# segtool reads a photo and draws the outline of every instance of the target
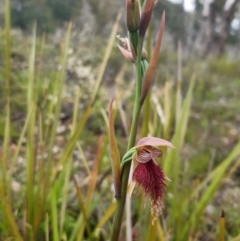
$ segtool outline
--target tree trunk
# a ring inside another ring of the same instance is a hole
[[[218,0],[206,0],[203,7],[202,18],[201,30],[200,35],[201,35],[200,44],[200,48],[203,55],[205,56],[209,54],[222,55],[224,52],[226,42],[228,35],[231,22],[237,9],[237,2],[240,0],[226,0],[220,12],[217,7]]]

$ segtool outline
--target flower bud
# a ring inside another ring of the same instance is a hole
[[[154,1],[152,0],[145,0],[144,3],[141,16],[139,30],[139,34],[142,38],[144,37],[148,26],[151,19],[154,6]]]
[[[144,47],[142,50],[141,56],[141,60],[145,60],[143,59],[148,60],[147,53],[146,49]]]
[[[138,0],[126,0],[126,6],[127,14],[126,12],[127,23],[127,27],[129,32],[135,32],[139,29],[140,21],[140,15],[139,4]]]

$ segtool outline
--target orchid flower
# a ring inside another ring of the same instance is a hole
[[[129,161],[131,155],[133,173],[132,174],[132,180],[129,190],[131,194],[135,186],[143,193],[146,198],[146,201],[150,201],[151,212],[153,218],[153,223],[161,213],[164,206],[164,199],[165,191],[166,187],[165,180],[169,180],[161,168],[157,165],[156,159],[162,157],[162,151],[156,147],[164,146],[174,148],[173,144],[163,139],[158,138],[154,137],[146,137],[139,140],[136,146],[129,150],[129,152],[123,157],[123,162]]]

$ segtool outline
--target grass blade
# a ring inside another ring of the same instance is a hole
[[[0,163],[0,177],[2,180],[3,184],[2,188],[7,191],[8,190],[9,190],[7,186],[7,167],[8,157],[9,153],[8,148],[10,140],[10,90],[11,68],[11,48],[10,27],[10,0],[6,0],[5,3],[5,64],[6,92],[5,90],[6,95],[5,120],[4,132],[3,151],[3,159]],[[9,197],[9,192],[8,195]]]
[[[103,149],[103,136],[100,136],[99,140],[98,141],[98,145],[96,159],[94,165],[93,171],[92,172],[91,179],[89,184],[87,193],[85,201],[86,205],[85,207],[87,214],[88,214],[90,206],[94,192],[96,184],[99,167],[100,162]],[[84,215],[80,214],[76,224],[74,228],[70,237],[69,241],[74,241],[76,240],[81,241],[83,238],[83,233],[85,228],[86,222],[85,224],[83,216]]]
[[[113,179],[115,188],[115,192],[116,198],[120,197],[121,195],[121,186],[120,177],[120,156],[116,140],[115,135],[114,126],[113,107],[112,109],[113,101],[115,99],[112,99],[110,103],[109,110],[109,139],[111,155],[111,159],[112,163],[111,162],[112,167]]]
[[[191,102],[192,98],[192,94],[195,81],[195,76],[193,76],[185,99],[182,106],[181,110],[181,114],[179,122],[177,125],[174,136],[173,135],[172,141],[173,145],[177,148],[173,150],[169,150],[169,152],[164,162],[164,171],[166,175],[170,177],[174,184],[178,182],[174,179],[178,178],[179,165],[179,161],[180,153],[183,143],[186,132],[187,125],[189,117],[190,111]]]
[[[27,130],[27,159],[26,157],[27,163],[26,169],[27,177],[26,181],[27,191],[27,197],[26,201],[27,205],[27,211],[26,209],[27,215],[27,222],[30,226],[33,224],[34,212],[34,193],[33,195],[34,189],[34,174],[35,152],[35,133],[34,133],[36,114],[36,107],[34,95],[34,88],[35,90],[34,81],[35,59],[36,37],[36,25],[35,23],[33,27],[32,42],[29,60],[29,76],[28,80],[27,103],[27,108],[28,116],[30,116],[29,124]]]
[[[240,142],[239,142],[232,151],[222,163],[220,166],[221,168],[218,167],[218,172],[215,172],[215,174],[212,178],[211,182],[207,188],[205,189],[203,194],[201,198],[197,204],[194,209],[194,212],[192,212],[188,222],[185,224],[183,229],[179,238],[181,238],[178,240],[184,240],[186,237],[190,227],[192,227],[190,231],[194,231],[197,226],[198,223],[204,210],[215,194],[223,178],[227,172],[227,169],[234,160],[240,153]]]
[[[2,205],[1,206],[3,205],[3,213],[6,220],[7,224],[9,228],[9,231],[12,237],[13,236],[18,241],[23,241],[23,240],[20,233],[18,229],[17,223],[16,223],[14,214],[13,213],[10,204],[4,195],[2,191],[2,186],[0,183],[0,197]]]
[[[225,226],[225,217],[224,212],[223,210],[219,221],[219,228],[217,241],[224,241],[225,239],[224,240]]]
[[[88,219],[87,212],[84,201],[81,194],[81,191],[78,185],[76,178],[74,178],[74,187],[75,185],[78,201],[79,207],[82,212],[83,216],[83,219],[86,225],[86,227],[89,235],[90,233],[90,229]]]
[[[97,230],[103,227],[105,224],[110,218],[113,214],[116,208],[116,202],[113,202],[108,208],[105,212],[104,214],[99,221],[95,228],[93,232],[93,234],[96,234]]]
[[[56,195],[56,191],[54,187],[51,191],[50,198],[51,196],[51,213],[52,229],[52,240],[55,241],[59,241],[60,239],[59,240],[58,223],[57,204]]]

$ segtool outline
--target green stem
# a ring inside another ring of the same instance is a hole
[[[132,123],[131,127],[129,140],[128,145],[128,150],[129,150],[134,146],[136,138],[139,119],[142,105],[140,104],[141,88],[142,84],[141,63],[141,55],[143,43],[143,39],[141,37],[138,41],[137,49],[136,70],[136,88],[135,101],[133,115]],[[129,172],[130,172],[131,162],[127,162],[123,167],[122,169],[121,178],[121,197],[117,199],[117,207],[115,213],[112,232],[111,241],[117,241],[119,236],[124,210],[126,198],[128,182]]]
[[[10,89],[11,67],[11,47],[10,26],[10,2],[11,1],[7,0],[5,2],[5,54],[5,64],[6,70],[5,74],[6,82],[6,92],[5,90],[6,96],[6,105],[5,120],[4,132],[3,151],[3,160],[0,164],[0,176],[2,179],[3,186],[3,190],[5,190],[8,198],[10,194],[8,190],[7,175],[7,168],[9,151],[10,133]]]

